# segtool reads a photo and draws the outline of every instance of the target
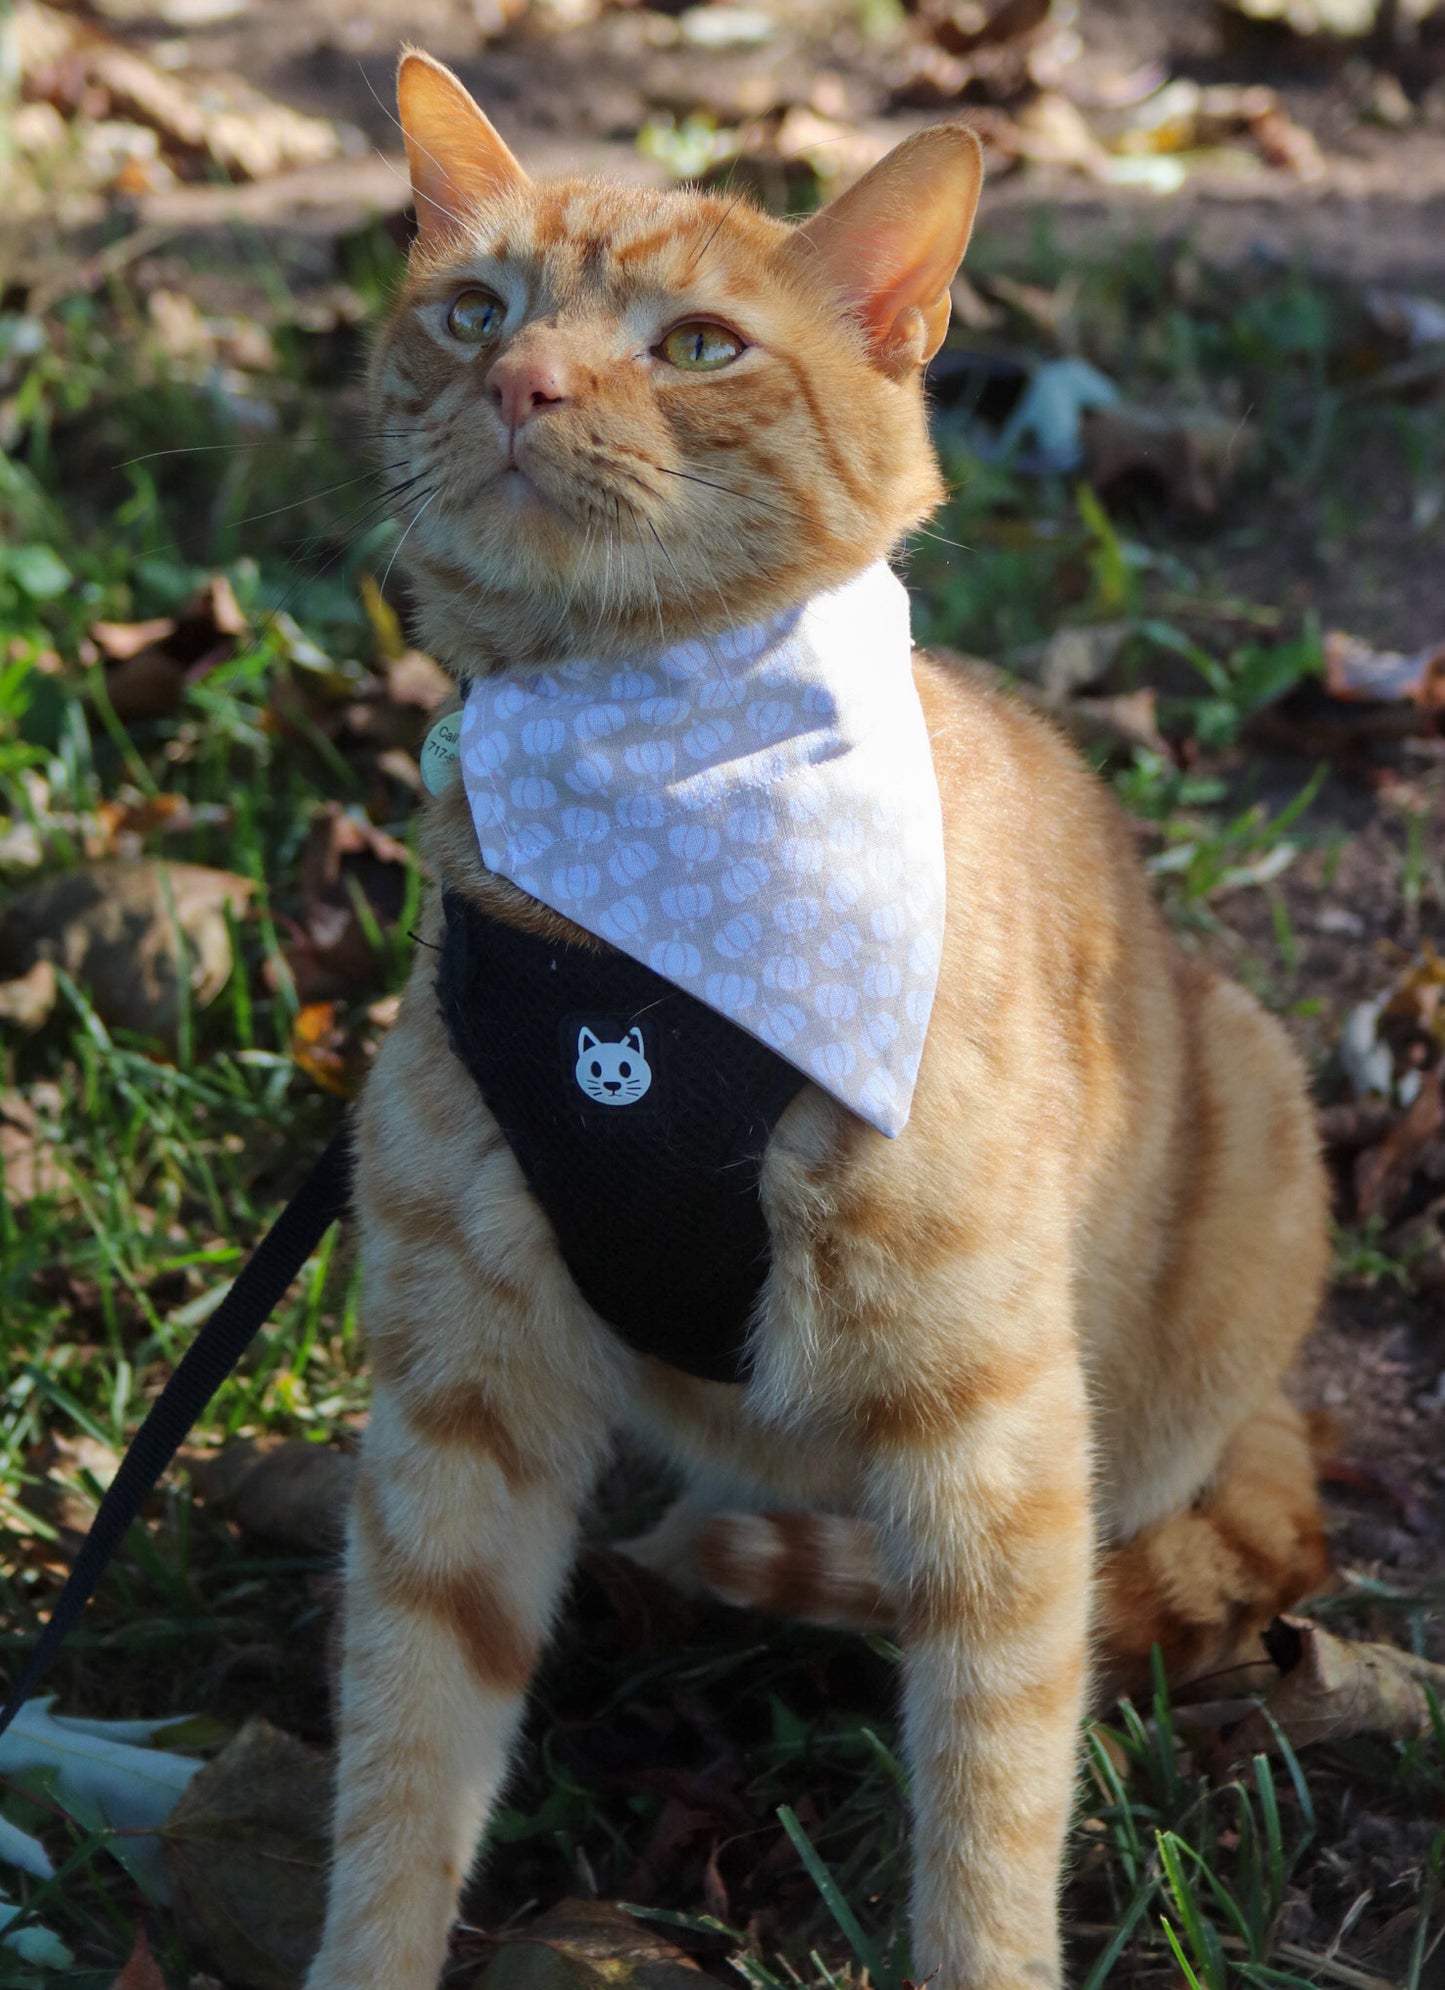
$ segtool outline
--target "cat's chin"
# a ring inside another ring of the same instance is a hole
[[[496,481],[496,494],[501,501],[514,508],[532,504],[540,504],[555,512],[556,507],[551,499],[537,485],[526,471],[514,464],[503,469]]]
[[[476,506],[485,516],[488,529],[493,530],[524,522],[528,514],[539,512],[554,520],[567,517],[566,511],[529,470],[514,464],[507,464],[488,478],[477,497]]]

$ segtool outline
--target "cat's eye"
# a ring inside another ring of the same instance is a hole
[[[710,371],[731,364],[745,349],[742,339],[722,325],[709,321],[686,321],[668,332],[658,350],[670,363],[684,370]]]
[[[451,336],[461,343],[469,345],[484,345],[492,342],[500,335],[506,307],[493,294],[479,287],[470,287],[461,291],[452,302],[446,318],[446,327]]]

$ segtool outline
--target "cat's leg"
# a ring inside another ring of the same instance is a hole
[[[1052,1320],[1035,1318],[1013,1338],[1000,1336],[990,1372],[959,1378],[905,1376],[861,1411],[862,1432],[871,1452],[870,1499],[891,1593],[898,1598],[903,1653],[903,1737],[913,1790],[912,1976],[944,1990],[1048,1990],[1062,1982],[1056,1894],[1075,1780],[1078,1725],[1086,1701],[1091,1531],[1087,1411],[1082,1373],[1064,1326],[1068,1301],[1060,1296]]]
[[[346,1577],[334,1856],[323,1942],[307,1978],[308,1990],[435,1990],[457,1897],[508,1765],[532,1672],[573,1557],[577,1518],[618,1416],[626,1360],[570,1297],[511,1157],[464,1075],[452,1077],[431,1032],[434,1004],[389,1039],[363,1111],[358,1188],[364,1307],[375,1388],[351,1518]]]
[[[539,1470],[510,1433],[505,1460],[487,1446],[427,1445],[384,1388],[376,1394],[353,1506],[346,1589],[333,1864],[325,1936],[307,1983],[310,1990],[385,1984],[388,1990],[435,1990],[460,1887],[509,1764],[529,1682],[572,1559],[577,1509],[590,1481],[600,1433],[577,1427],[576,1463],[571,1471]]]

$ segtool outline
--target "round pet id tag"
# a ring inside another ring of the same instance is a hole
[[[420,771],[424,785],[431,796],[439,795],[454,777],[458,766],[462,713],[457,711],[438,720],[428,733],[419,756]]]

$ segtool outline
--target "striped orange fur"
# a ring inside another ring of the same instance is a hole
[[[580,1514],[617,1431],[633,1428],[682,1469],[689,1491],[635,1554],[679,1579],[762,1608],[892,1625],[903,1647],[903,1735],[913,1777],[913,1972],[947,1990],[1036,1990],[1061,1981],[1056,1896],[1080,1722],[1092,1681],[1129,1677],[1156,1638],[1185,1670],[1215,1663],[1324,1570],[1312,1466],[1278,1384],[1317,1306],[1326,1260],[1324,1186],[1302,1071],[1281,1029],[1242,992],[1181,958],[1155,910],[1115,805],[1054,729],[958,670],[917,659],[943,805],[949,906],[942,975],[909,1127],[892,1143],[807,1085],[775,1126],[761,1182],[774,1256],[752,1325],[747,1385],[699,1383],[632,1353],[587,1309],[499,1131],[446,1044],[427,945],[361,1105],[357,1207],[375,1390],[348,1553],[335,1860],[326,1928],[308,1990],[433,1990],[458,1892],[506,1773],[529,1676],[567,1578]],[[795,603],[893,551],[938,499],[919,377],[947,322],[947,285],[966,240],[978,183],[978,147],[956,126],[917,134],[824,215],[796,228],[717,195],[531,182],[448,71],[409,55],[399,89],[422,230],[405,286],[378,339],[372,379],[424,638],[457,675],[581,654],[608,660]],[[425,832],[434,877],[505,918],[580,937],[483,869],[458,785],[429,804]],[[729,328],[740,354],[718,372],[689,376],[665,359],[668,327],[699,319]],[[490,344],[463,346],[448,328],[457,296],[480,287],[501,309]],[[500,413],[520,370],[543,385],[521,430]],[[438,938],[435,895],[420,937]]]

